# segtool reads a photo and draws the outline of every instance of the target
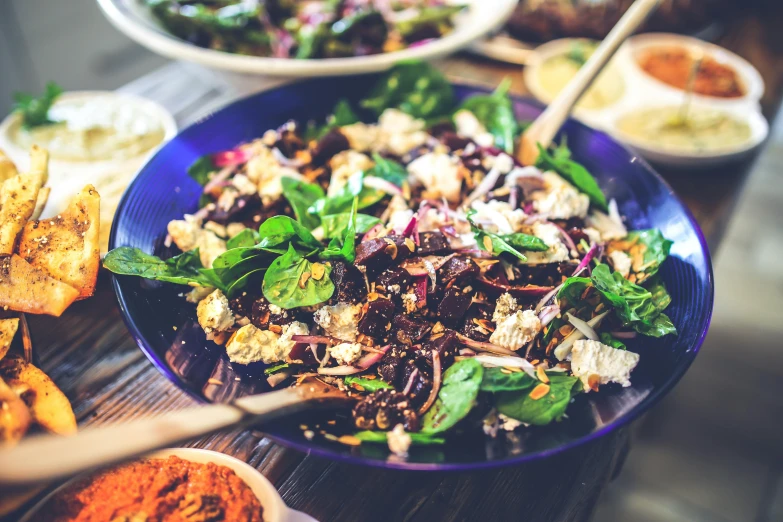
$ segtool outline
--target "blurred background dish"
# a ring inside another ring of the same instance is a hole
[[[491,38],[478,42],[472,49],[493,59],[522,64],[527,63],[530,50],[543,43],[553,40],[568,37],[602,39],[615,24],[634,0],[519,0],[516,8],[506,23],[501,33]],[[715,32],[716,23],[731,2],[727,0],[663,0],[661,6],[640,31],[663,31],[679,33],[707,35]]]
[[[411,32],[412,45],[404,47],[403,38],[388,47],[389,52],[360,56],[361,52],[373,52],[383,48],[382,39],[375,31],[351,37],[351,43],[343,54],[354,52],[358,56],[293,59],[288,57],[298,53],[306,46],[294,42],[289,32],[286,45],[276,45],[277,51],[271,53],[274,57],[246,55],[220,51],[214,48],[225,47],[225,43],[211,36],[200,35],[200,30],[177,29],[180,35],[194,35],[198,45],[174,36],[166,27],[175,28],[177,24],[165,23],[140,0],[97,0],[110,21],[125,34],[153,51],[168,57],[196,62],[211,67],[249,74],[292,77],[359,74],[385,70],[402,59],[431,59],[457,51],[501,26],[516,5],[515,0],[466,0],[464,9],[453,15],[453,29],[433,29],[433,24],[420,24],[422,31]],[[334,49],[328,52],[302,52],[302,56],[336,56],[340,54]],[[341,20],[331,26],[331,33],[346,33],[345,23]],[[245,49],[253,53],[261,51],[262,46]],[[366,42],[373,40],[373,46],[367,47]],[[339,38],[332,38],[332,43],[339,43]],[[405,2],[411,6],[417,2]],[[374,6],[374,2],[363,2]],[[444,36],[432,38],[438,34]]]

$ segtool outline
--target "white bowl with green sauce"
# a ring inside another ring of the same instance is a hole
[[[4,150],[21,172],[29,168],[29,150],[34,143],[48,150],[50,155],[48,183],[52,190],[43,215],[47,217],[61,212],[76,193],[87,184],[94,184],[101,196],[101,231],[102,249],[106,247],[112,218],[122,193],[144,163],[163,143],[176,135],[177,127],[173,117],[159,105],[141,97],[106,91],[78,91],[65,93],[58,97],[46,114],[54,123],[25,128],[20,112],[12,112],[0,125],[0,149]]]

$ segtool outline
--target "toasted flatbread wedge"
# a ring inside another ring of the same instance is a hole
[[[36,204],[40,187],[40,176],[25,174],[20,174],[5,181],[0,188],[0,254],[11,254],[14,250],[17,236],[33,214]]]
[[[38,191],[38,196],[33,214],[31,215],[30,220],[38,220],[42,214],[45,207],[48,201],[49,196],[51,191],[51,187],[43,187]]]
[[[16,176],[18,172],[15,165],[7,155],[0,149],[0,186],[6,180]]]
[[[13,356],[0,361],[0,376],[8,385],[24,402],[28,407],[34,421],[50,432],[62,435],[67,435],[75,433],[77,429],[77,423],[70,403],[65,395],[44,372],[20,358]]]
[[[48,173],[49,153],[47,149],[42,148],[37,145],[32,145],[30,153],[30,169],[29,174],[37,177],[40,181],[39,189],[48,182]]]
[[[19,318],[9,318],[7,319],[0,319],[0,361],[4,358],[10,347],[19,325]]]
[[[92,185],[88,185],[72,200],[67,210],[55,217],[28,223],[21,234],[19,244],[19,253],[27,262],[45,272],[50,276],[79,290],[79,299],[92,295],[97,279],[99,264],[100,195]]]
[[[49,276],[41,270],[34,267],[17,255],[0,257],[0,308],[6,307],[10,310],[21,312],[59,316],[80,295],[78,290]]]
[[[6,383],[1,377],[0,380],[0,447],[15,445],[23,436],[29,427],[31,422],[31,416],[28,408],[22,400]]]

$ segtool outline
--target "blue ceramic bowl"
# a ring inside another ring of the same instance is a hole
[[[690,366],[707,333],[713,304],[713,278],[707,244],[694,218],[669,187],[643,160],[604,134],[571,120],[562,128],[575,158],[595,174],[606,195],[617,200],[630,229],[656,227],[675,244],[660,272],[673,298],[668,311],[680,334],[660,339],[642,338],[631,341],[631,348],[642,355],[629,388],[611,388],[577,397],[565,420],[543,428],[532,428],[517,435],[488,440],[481,434],[450,439],[444,447],[415,449],[406,462],[387,460],[386,448],[365,444],[360,447],[346,446],[323,439],[305,440],[299,425],[312,426],[325,420],[318,414],[275,421],[260,428],[282,444],[335,459],[392,468],[419,469],[468,469],[506,465],[541,458],[602,436],[641,415],[669,391]],[[186,168],[202,154],[229,149],[291,119],[302,121],[325,117],[340,97],[358,100],[373,85],[374,77],[324,78],[286,86],[235,102],[181,132],[149,161],[125,193],[116,214],[110,240],[110,248],[128,245],[153,253],[160,247],[169,221],[197,210],[201,187],[187,176]],[[230,365],[222,348],[206,340],[195,320],[195,309],[179,296],[183,289],[130,277],[116,277],[114,283],[119,303],[130,333],[154,365],[178,386],[201,401],[226,401],[241,395],[267,391],[263,367]],[[534,119],[543,109],[538,103],[517,99],[514,106],[519,119]],[[455,91],[459,99],[485,90],[456,84]]]

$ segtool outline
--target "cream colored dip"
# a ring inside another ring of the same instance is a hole
[[[576,108],[587,109],[601,109],[618,101],[624,95],[625,83],[623,78],[616,68],[609,65],[597,78],[578,103]],[[547,59],[538,67],[537,78],[539,84],[549,97],[549,101],[555,98],[566,85],[576,74],[580,68],[580,63],[572,59],[566,54],[560,54]],[[588,58],[594,52],[595,46],[587,44],[582,44],[583,57]]]
[[[59,123],[37,127],[27,130],[21,127],[21,118],[9,131],[10,138],[19,146],[26,149],[35,144],[48,149],[52,159],[83,162],[115,160],[124,160],[142,155],[163,142],[165,131],[159,118],[133,103],[127,103],[113,96],[99,97],[76,99],[63,99],[55,103],[49,111],[48,118]]]
[[[685,119],[681,118],[680,107],[657,107],[631,113],[622,117],[617,123],[617,127],[622,133],[635,140],[653,146],[681,152],[710,152],[736,148],[748,142],[751,137],[751,129],[749,123],[736,119],[727,113],[711,109],[691,107]]]

